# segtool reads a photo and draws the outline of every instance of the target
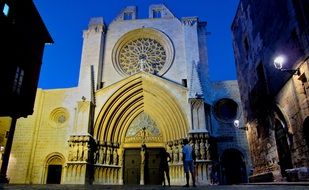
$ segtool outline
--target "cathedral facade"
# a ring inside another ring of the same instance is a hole
[[[207,39],[206,22],[199,21],[197,17],[176,18],[164,5],[150,5],[148,19],[137,19],[136,7],[126,7],[107,27],[101,18],[92,18],[83,34],[83,46],[78,87],[44,90],[38,88],[33,115],[18,120],[8,170],[9,183],[20,183],[43,184],[47,183],[78,184],[160,184],[159,153],[165,148],[172,158],[170,165],[171,185],[180,185],[185,183],[182,161],[182,139],[189,139],[196,155],[196,176],[197,184],[210,184],[210,170],[217,170],[218,180],[223,184],[246,182],[251,163],[248,154],[246,131],[242,129],[243,121],[237,81],[210,82],[208,70]],[[2,125],[6,118],[2,118]]]

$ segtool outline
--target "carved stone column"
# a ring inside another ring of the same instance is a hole
[[[94,142],[93,138],[89,135],[71,135],[68,141],[69,145],[68,156],[68,160],[66,168],[66,173],[65,175],[66,177],[63,183],[66,184],[84,184],[91,183],[92,181],[92,175],[90,171],[92,170],[92,158],[91,158],[93,154],[90,154],[91,150],[93,147]]]

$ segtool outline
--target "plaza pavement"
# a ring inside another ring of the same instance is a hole
[[[7,190],[114,190],[112,189],[119,190],[174,190],[178,189],[187,190],[257,190],[255,189],[262,190],[304,190],[309,189],[309,183],[278,183],[276,184],[272,183],[266,184],[254,184],[232,185],[218,185],[208,186],[186,187],[178,186],[164,187],[156,185],[147,185],[143,186],[137,185],[121,185],[123,186],[115,185],[61,185],[57,184],[39,185],[24,185],[4,184],[0,184],[0,189]]]

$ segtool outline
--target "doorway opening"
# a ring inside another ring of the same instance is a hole
[[[275,122],[275,135],[277,150],[279,159],[279,163],[281,171],[281,175],[284,176],[286,176],[286,171],[284,170],[292,168],[292,164],[291,155],[288,143],[287,131],[286,129],[280,121],[281,120],[276,119]]]
[[[124,153],[124,175],[123,173],[124,184],[140,184],[141,176],[142,174],[143,176],[145,186],[146,185],[161,185],[162,173],[161,175],[160,168],[160,153],[162,149],[163,148],[146,148],[145,155],[144,166],[144,170],[142,173],[141,168],[142,161],[141,158],[141,149],[138,148],[134,149],[126,149]]]
[[[237,184],[246,182],[247,177],[246,170],[245,162],[242,154],[239,150],[235,149],[226,149],[222,155],[221,160],[221,183],[224,184]]]
[[[46,183],[49,184],[60,184],[61,182],[62,165],[49,165],[48,168],[47,180]]]

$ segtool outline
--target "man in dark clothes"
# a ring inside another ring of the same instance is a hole
[[[169,168],[168,162],[172,161],[171,160],[170,154],[164,149],[162,149],[160,153],[160,165],[161,177],[163,184],[164,188],[165,186],[165,179],[164,175],[165,173],[168,182],[168,186],[170,187],[170,183]]]

